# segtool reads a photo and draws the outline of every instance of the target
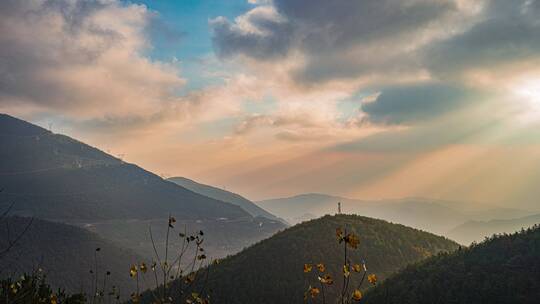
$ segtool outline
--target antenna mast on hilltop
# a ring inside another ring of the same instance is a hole
[[[338,214],[341,214],[341,202],[338,202]]]

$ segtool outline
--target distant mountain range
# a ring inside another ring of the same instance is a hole
[[[200,229],[217,238],[213,248],[209,247],[209,254],[219,256],[233,253],[284,228],[281,222],[263,217],[255,218],[239,206],[204,196],[177,185],[139,167],[107,154],[95,148],[63,135],[57,134],[5,114],[0,114],[0,187],[0,210],[4,210],[15,201],[11,215],[30,216],[53,221],[68,223],[89,229],[105,237],[147,256],[153,252],[148,236],[150,223],[160,223],[166,227],[169,215],[176,217],[178,227],[186,226],[192,229]],[[156,234],[157,241],[161,241],[162,234]]]
[[[343,276],[343,250],[336,240],[336,228],[343,228],[358,235],[360,244],[358,250],[350,250],[349,259],[357,264],[365,261],[370,272],[374,273],[382,280],[410,263],[416,262],[438,253],[456,250],[459,245],[445,238],[411,228],[361,216],[349,215],[338,215],[328,216],[298,224],[252,246],[235,255],[223,260],[216,266],[212,266],[207,287],[212,300],[217,303],[242,304],[272,304],[303,303],[303,294],[309,285],[318,284],[316,273],[304,273],[303,268],[304,263],[316,264],[324,263],[327,272],[335,279],[334,288],[340,288],[340,281]],[[358,283],[359,277],[355,275],[351,286]]]
[[[540,214],[520,218],[507,220],[474,221],[469,221],[460,225],[448,232],[448,236],[453,239],[464,244],[469,244],[473,242],[479,242],[494,234],[505,233],[509,233],[525,229],[537,224],[540,224]]]
[[[285,221],[268,212],[251,201],[238,194],[208,185],[202,184],[190,179],[183,177],[171,177],[173,178],[168,178],[168,180],[185,188],[194,192],[211,198],[238,206],[249,213],[254,217],[262,216],[268,219],[281,221]]]
[[[277,216],[282,217],[293,224],[311,217],[317,217],[327,214],[336,214],[338,201],[344,213],[352,213],[386,220],[439,234],[447,235],[448,232],[457,226],[471,220],[478,220],[498,218],[508,219],[530,215],[527,211],[505,208],[499,208],[482,204],[419,198],[394,199],[373,201],[352,199],[329,195],[312,193],[299,195],[291,197],[266,200],[255,203]]]
[[[539,303],[540,295],[540,228],[533,228],[519,233],[492,238],[478,245],[449,254],[437,256],[415,265],[409,266],[403,271],[387,280],[372,290],[368,291],[363,301],[367,304],[389,303],[412,304],[453,303],[466,303],[475,304],[486,303],[511,304],[515,303],[532,304]]]
[[[89,294],[93,294],[94,274],[98,273],[98,290],[103,289],[103,284],[107,285],[107,291],[111,290],[113,284],[117,287],[123,298],[127,297],[135,288],[134,282],[129,276],[129,268],[131,264],[139,262],[143,259],[130,250],[123,249],[112,242],[84,229],[68,225],[36,219],[17,217],[2,218],[0,229],[0,246],[2,250],[8,248],[7,237],[9,232],[12,239],[21,234],[30,223],[29,228],[8,252],[0,258],[0,277],[18,277],[23,274],[41,271],[47,277],[47,282],[55,288],[62,288],[71,293],[77,293],[83,291]],[[108,270],[111,275],[106,275]],[[97,273],[95,263],[97,261]]]

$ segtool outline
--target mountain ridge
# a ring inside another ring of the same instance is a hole
[[[518,231],[523,228],[528,228],[536,224],[540,223],[540,214],[539,214],[513,219],[497,219],[486,221],[468,221],[454,228],[448,233],[449,237],[453,238],[465,244],[469,244],[473,242],[479,242],[494,234],[503,233],[512,233]]]
[[[250,214],[255,217],[260,216],[273,220],[277,220],[286,223],[286,222],[265,210],[246,198],[236,193],[232,192],[212,186],[200,183],[188,178],[179,176],[166,179],[187,189],[205,196],[239,206]]]
[[[342,211],[348,213],[354,213],[387,220],[440,234],[446,234],[452,229],[471,219],[488,219],[500,217],[511,218],[515,216],[530,215],[529,211],[496,207],[489,205],[477,205],[464,202],[414,197],[395,199],[366,200],[354,199],[317,193],[308,193],[290,197],[266,200],[255,202],[260,206],[276,215],[284,218],[293,223],[299,222],[307,218],[306,214],[312,214],[316,217],[337,212],[337,203],[341,202]]]
[[[263,218],[255,218],[238,206],[201,195],[162,178],[134,164],[128,163],[70,137],[53,133],[40,127],[2,113],[0,117],[0,174],[0,211],[14,203],[10,214],[15,215],[35,217],[47,220],[75,224],[81,227],[91,226],[93,231],[145,256],[151,255],[153,251],[148,235],[149,221],[166,222],[170,215],[175,217],[180,226],[189,225],[215,236],[216,240],[215,248],[208,248],[219,256],[236,252],[255,241],[265,238],[285,226],[281,223]]]

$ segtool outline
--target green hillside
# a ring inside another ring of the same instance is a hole
[[[495,236],[481,244],[449,254],[439,255],[417,265],[410,266],[402,272],[390,278],[366,295],[366,304],[391,303],[410,304],[453,303],[539,303],[540,295],[540,227],[535,227],[515,234]]]
[[[207,287],[211,297],[215,303],[236,303],[240,304],[259,303],[302,303],[304,292],[309,285],[317,282],[314,272],[306,274],[302,270],[305,263],[324,263],[329,274],[336,278],[341,278],[343,259],[342,247],[336,242],[336,228],[340,227],[359,236],[360,244],[358,249],[350,252],[349,258],[357,263],[366,262],[369,272],[374,273],[382,280],[408,264],[413,263],[440,252],[455,250],[459,246],[454,242],[438,236],[401,225],[389,223],[385,221],[352,215],[328,216],[296,225],[254,245],[237,254],[222,261],[211,269]],[[358,283],[358,277],[352,281],[352,285]],[[340,284],[336,281],[336,287]]]
[[[7,277],[16,278],[25,273],[35,273],[41,269],[40,274],[46,276],[48,282],[54,289],[61,288],[71,293],[84,292],[91,295],[95,279],[94,274],[98,274],[98,289],[102,290],[105,283],[108,292],[113,285],[117,286],[123,297],[128,296],[135,288],[133,280],[129,276],[129,269],[130,265],[142,259],[132,251],[121,248],[91,232],[74,226],[57,223],[36,219],[17,217],[8,217],[2,219],[0,223],[0,248],[2,252],[9,247],[8,236],[13,241],[23,232],[22,236],[9,251],[0,255],[0,277]],[[97,273],[95,267],[97,258]],[[24,232],[27,226],[30,227]]]

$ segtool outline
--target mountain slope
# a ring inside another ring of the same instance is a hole
[[[343,212],[352,213],[383,219],[439,234],[445,234],[453,228],[469,220],[476,219],[509,218],[522,216],[530,214],[525,211],[501,208],[479,204],[474,204],[463,202],[439,200],[422,198],[413,198],[378,200],[374,201],[360,200],[322,194],[311,193],[313,194],[304,194],[286,198],[274,199],[257,202],[257,204],[277,216],[282,217],[292,223],[300,222],[307,213],[317,217],[327,214],[334,214],[337,210],[337,203],[341,202]]]
[[[196,182],[190,179],[183,177],[171,177],[173,178],[168,178],[168,180],[185,188],[199,194],[218,200],[236,205],[240,207],[255,217],[260,216],[265,217],[269,219],[282,221],[274,215],[268,212],[247,199],[238,194],[214,187]]]
[[[15,201],[11,215],[30,216],[87,227],[101,235],[147,256],[153,251],[148,235],[148,229],[151,221],[166,222],[170,214],[176,218],[179,226],[197,227],[219,240],[209,250],[211,255],[220,256],[234,253],[284,227],[282,223],[264,218],[254,218],[240,207],[198,194],[166,180],[133,164],[126,163],[97,149],[63,135],[54,134],[42,128],[7,115],[0,114],[0,190],[0,210],[4,210]]]
[[[464,244],[469,244],[474,241],[478,242],[484,240],[484,238],[488,237],[494,234],[503,233],[512,233],[518,231],[523,228],[527,228],[539,223],[540,223],[540,214],[514,219],[506,220],[475,221],[469,221],[461,225],[460,225],[448,232],[449,237]]]
[[[315,284],[317,279],[303,273],[303,263],[325,263],[327,271],[336,279],[336,287],[341,276],[343,248],[336,241],[336,228],[341,227],[357,234],[360,240],[359,249],[350,251],[350,259],[358,264],[365,259],[370,272],[376,273],[380,278],[385,278],[406,265],[442,251],[454,250],[459,246],[450,240],[411,228],[374,219],[351,215],[340,215],[336,216],[328,216],[296,225],[254,245],[234,256],[227,258],[211,269],[208,286],[211,298],[218,303],[302,303],[303,294],[309,284]]]
[[[16,199],[13,213],[51,219],[90,219],[147,218],[166,217],[171,213],[181,218],[217,218],[221,217],[236,218],[250,216],[239,207],[206,197],[180,187],[134,165],[126,163],[99,150],[65,136],[54,134],[44,129],[6,115],[0,115],[0,139],[1,143],[0,156],[0,185],[5,190],[2,194],[0,204],[7,204]]]
[[[481,244],[449,254],[440,255],[417,265],[410,266],[366,294],[365,303],[413,303],[417,304],[440,303],[537,303],[540,298],[540,229],[536,227],[519,233],[494,237]]]
[[[73,226],[36,219],[17,217],[3,218],[0,227],[0,246],[3,250],[8,247],[7,240],[7,226],[12,238],[20,234],[30,224],[29,228],[10,250],[0,258],[1,276],[17,277],[24,273],[30,273],[41,268],[53,288],[63,288],[72,293],[83,291],[92,294],[93,275],[88,272],[95,268],[95,253],[97,254],[99,283],[101,288],[107,271],[112,272],[107,278],[109,289],[114,284],[118,287],[125,298],[135,287],[133,280],[129,276],[129,265],[142,259],[132,251],[123,249],[91,232]],[[101,248],[97,253],[96,248]]]

